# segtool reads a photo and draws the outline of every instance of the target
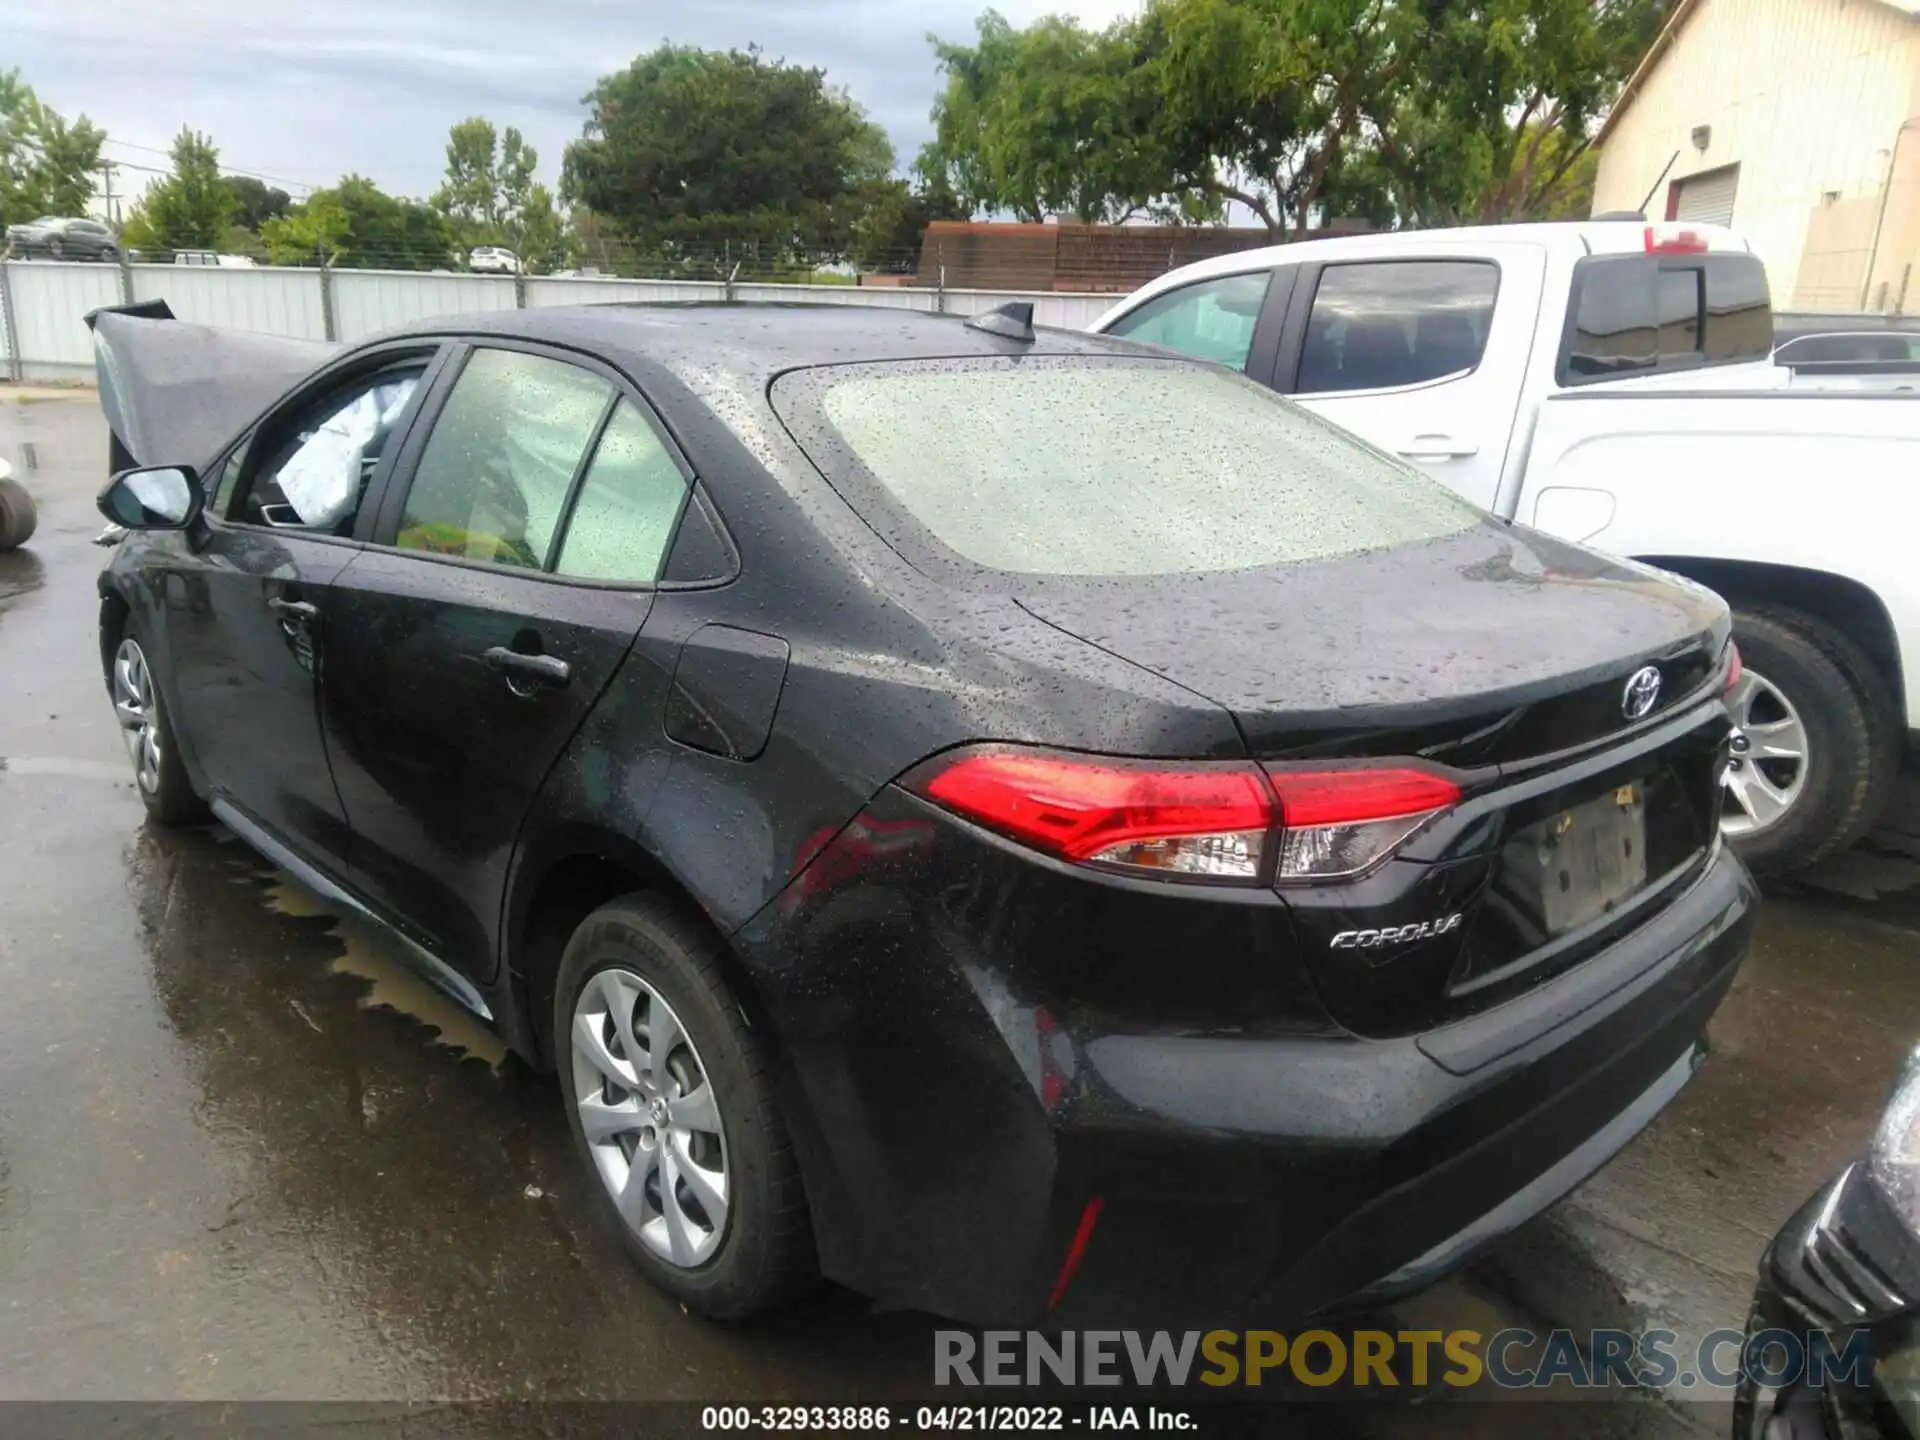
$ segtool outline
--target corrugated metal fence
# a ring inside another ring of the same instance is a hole
[[[8,378],[21,381],[85,378],[92,372],[91,345],[82,316],[105,305],[164,298],[182,320],[308,339],[351,341],[424,317],[492,310],[615,302],[713,300],[846,304],[967,315],[1019,299],[1034,303],[1036,324],[1083,329],[1117,300],[1114,295],[883,287],[633,280],[610,278],[524,278],[406,272],[277,268],[208,268],[162,265],[0,261],[0,351]]]

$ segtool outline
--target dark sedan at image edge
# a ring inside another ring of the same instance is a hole
[[[585,1177],[636,1263],[692,1309],[728,1318],[768,1309],[825,1276],[881,1301],[974,1322],[1306,1315],[1418,1288],[1560,1197],[1614,1154],[1686,1083],[1747,942],[1757,897],[1716,825],[1735,654],[1725,605],[1706,590],[1491,519],[1400,463],[1223,368],[998,312],[972,321],[851,307],[605,306],[459,317],[336,348],[205,329],[152,304],[90,316],[116,469],[100,504],[127,531],[101,578],[101,661],[143,801],[157,824],[218,820],[309,887],[398,934],[421,970],[557,1079]]]

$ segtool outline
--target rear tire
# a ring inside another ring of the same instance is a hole
[[[9,477],[0,476],[0,553],[26,544],[37,528],[37,509],[31,496],[19,482]]]
[[[563,954],[556,986],[553,1045],[573,1139],[598,1202],[635,1262],[654,1284],[702,1315],[735,1320],[773,1308],[817,1283],[817,1263],[802,1181],[775,1104],[770,1057],[762,1037],[748,1027],[722,976],[720,942],[706,926],[659,896],[638,893],[604,905],[581,922]]]
[[[1743,677],[1727,700],[1739,728],[1727,778],[1723,830],[1756,875],[1781,875],[1804,869],[1856,842],[1878,819],[1899,766],[1898,730],[1876,671],[1858,647],[1822,619],[1782,607],[1757,605],[1734,610],[1734,636],[1742,658]]]

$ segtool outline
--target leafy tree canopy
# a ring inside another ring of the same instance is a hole
[[[1142,213],[1207,220],[1237,201],[1276,234],[1302,232],[1320,215],[1345,215],[1404,225],[1511,219],[1563,212],[1578,188],[1595,123],[1656,31],[1671,0],[1151,0],[1139,15],[1096,33],[1054,16],[1017,30],[992,10],[982,16],[970,46],[933,42],[947,82],[932,111],[937,133],[916,164],[922,174],[944,180],[972,209],[1111,220]]]
[[[128,246],[143,250],[222,249],[236,214],[236,200],[230,182],[220,173],[217,149],[208,137],[184,127],[171,148],[173,167],[169,174],[154,182],[128,216],[121,237]]]
[[[834,250],[847,245],[855,192],[888,179],[895,162],[891,142],[846,95],[827,85],[823,71],[768,60],[756,49],[721,52],[667,45],[637,58],[625,70],[603,77],[584,101],[591,111],[582,138],[567,146],[561,187],[564,200],[592,211],[627,242],[654,251],[725,245],[764,247],[773,251]]]
[[[46,215],[82,216],[93,191],[93,173],[99,166],[104,133],[83,115],[70,122],[41,101],[16,69],[0,72],[0,226],[27,221]]]
[[[286,216],[292,203],[289,193],[252,176],[228,175],[224,179],[234,199],[233,223],[248,230],[257,231],[266,220]]]
[[[261,226],[261,239],[273,264],[314,264],[324,254],[329,264],[378,269],[427,270],[456,267],[460,239],[445,216],[432,206],[387,194],[363,176],[347,175],[334,187],[317,190],[282,218],[270,219]]]

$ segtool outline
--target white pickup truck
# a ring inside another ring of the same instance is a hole
[[[1724,826],[1757,871],[1797,870],[1852,842],[1876,820],[1920,716],[1920,392],[1794,375],[1771,362],[1772,320],[1764,269],[1739,238],[1721,228],[1610,220],[1346,237],[1243,252],[1175,270],[1124,299],[1092,327],[1227,363],[1411,462],[1496,515],[1676,572],[1719,591],[1732,605],[1745,676],[1729,698],[1737,723]]]

